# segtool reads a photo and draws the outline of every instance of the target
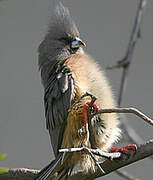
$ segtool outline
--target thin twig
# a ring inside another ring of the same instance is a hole
[[[122,101],[123,94],[125,90],[127,82],[127,77],[129,70],[129,69],[132,59],[133,54],[137,40],[140,36],[140,28],[142,17],[143,8],[144,8],[146,4],[146,0],[140,0],[140,2],[137,12],[134,25],[130,39],[127,50],[125,57],[122,59],[124,60],[118,61],[118,65],[122,67],[123,69],[121,83],[119,94],[118,104],[120,108],[120,106]]]
[[[127,77],[129,70],[129,69],[132,59],[133,54],[137,40],[140,36],[140,29],[142,18],[143,10],[146,4],[146,0],[140,0],[140,2],[137,11],[135,21],[133,28],[128,45],[126,53],[123,59],[118,61],[116,65],[111,67],[108,67],[108,69],[121,68],[123,68],[122,76],[121,81],[119,95],[118,103],[119,107],[120,107],[122,100],[123,94],[125,90],[126,85]]]
[[[110,109],[101,109],[94,113],[93,115],[95,115],[103,113],[132,113],[136,115],[142,119],[146,122],[153,126],[153,120],[141,112],[135,108],[114,108]]]
[[[86,147],[83,147],[79,148],[69,148],[59,149],[59,152],[73,152],[82,151],[86,151],[86,152],[90,151],[94,154],[98,156],[99,156],[111,159],[111,160],[117,158],[121,157],[121,153],[119,152],[110,153],[108,152],[102,151],[99,149],[90,149]]]

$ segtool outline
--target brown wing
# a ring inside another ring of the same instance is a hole
[[[45,88],[44,103],[45,107],[46,125],[46,126],[49,131],[52,145],[55,155],[57,155],[57,151],[60,146],[62,142],[62,139],[65,126],[68,113],[68,110],[70,106],[71,101],[74,96],[75,92],[73,79],[71,74],[69,70],[66,66],[63,65],[59,66],[57,65],[50,71],[47,85]]]

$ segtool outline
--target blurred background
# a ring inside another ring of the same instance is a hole
[[[58,1],[54,0],[0,0],[0,154],[4,153],[8,154],[7,158],[0,162],[0,166],[12,168],[23,167],[39,169],[48,164],[53,157],[49,136],[45,126],[45,122],[43,102],[43,88],[40,81],[40,75],[37,64],[38,58],[37,49],[46,31],[52,9],[54,8]],[[105,69],[109,65],[115,64],[117,60],[121,59],[124,55],[126,50],[133,25],[136,12],[139,0],[96,0],[98,1],[80,0],[75,1],[65,0],[60,0],[64,5],[68,7],[81,33],[81,36],[87,46],[85,51],[92,55],[101,66]],[[141,25],[142,37],[137,43],[133,59],[128,78],[128,85],[122,103],[122,107],[136,107],[149,116],[153,118],[153,61],[153,1],[149,0],[145,9],[142,26]],[[140,179],[152,180],[152,174],[153,162],[149,159],[145,159],[129,166],[124,169]],[[153,129],[149,125],[133,115],[128,115],[129,123],[138,134],[146,141],[153,137]],[[106,70],[106,73],[109,79],[117,99],[120,82],[121,70],[114,70],[110,71]],[[114,173],[107,175],[102,179],[117,180],[123,179]]]

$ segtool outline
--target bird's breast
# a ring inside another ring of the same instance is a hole
[[[83,122],[83,112],[82,114],[83,108],[83,103],[82,101],[78,103],[70,110],[70,111],[67,118],[67,123],[66,128],[64,134],[62,146],[62,147],[66,148],[65,147],[69,148],[72,147],[77,147],[88,146],[89,140],[88,124]]]

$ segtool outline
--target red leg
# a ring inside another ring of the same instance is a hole
[[[84,125],[86,125],[87,119],[87,111],[90,107],[90,103],[92,102],[86,102],[83,107],[83,121]],[[97,111],[99,108],[96,103],[94,103],[92,108]]]
[[[133,144],[119,148],[117,148],[113,146],[110,148],[111,153],[112,152],[120,152],[126,154],[131,150],[136,152],[137,148],[138,147],[134,144]]]

